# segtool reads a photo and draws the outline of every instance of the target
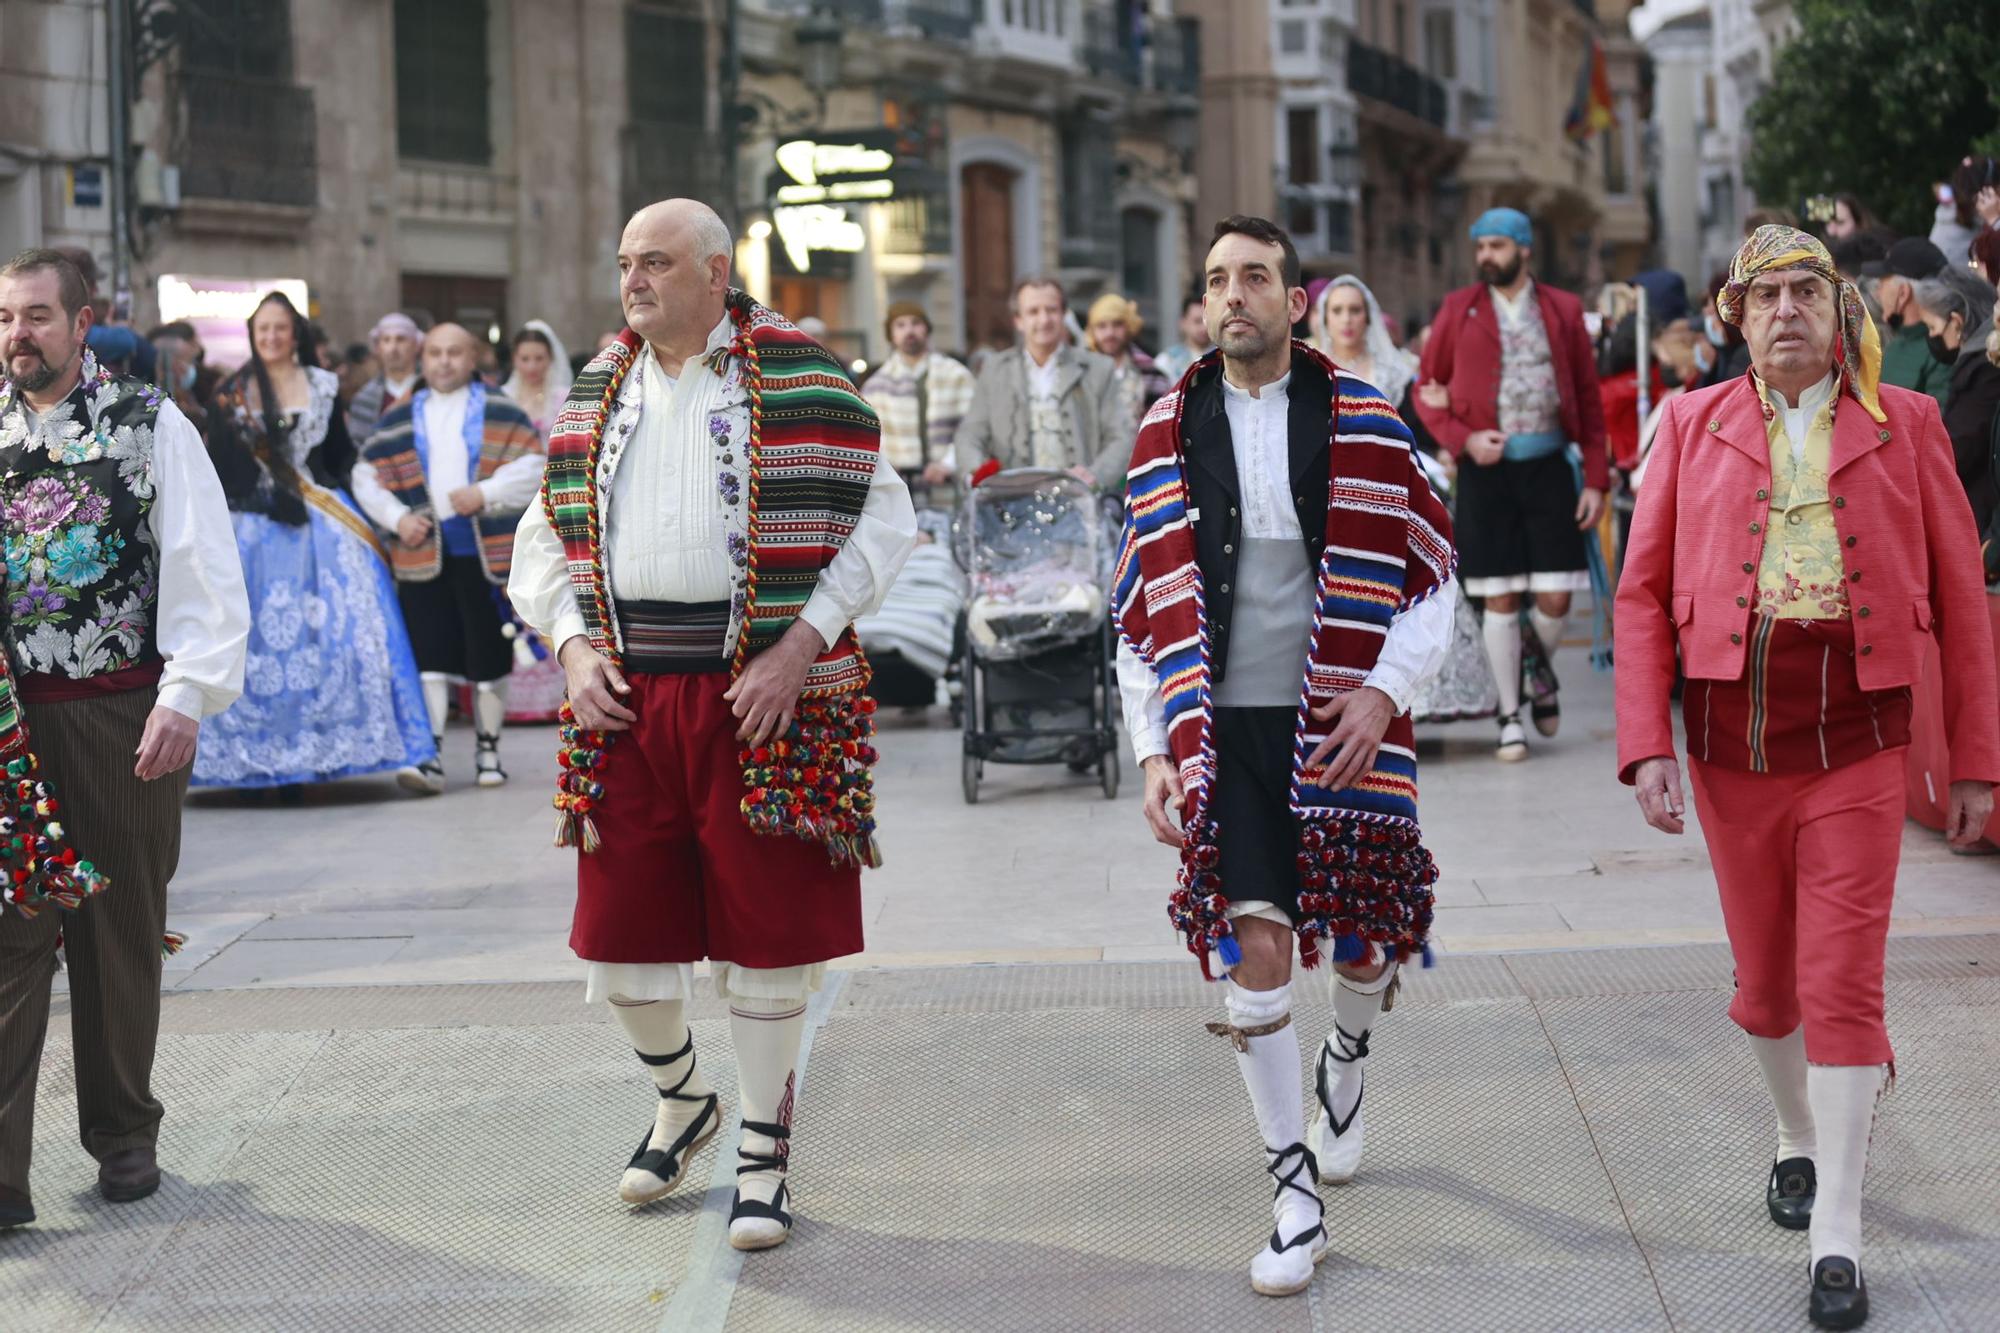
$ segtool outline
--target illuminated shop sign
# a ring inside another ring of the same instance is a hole
[[[774,152],[777,168],[770,177],[771,221],[786,259],[799,274],[810,273],[813,252],[850,255],[866,248],[866,234],[857,206],[896,199],[899,137],[895,130],[877,129],[828,134],[824,140],[798,139],[779,145]]]

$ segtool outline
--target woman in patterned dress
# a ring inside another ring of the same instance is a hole
[[[209,448],[229,501],[253,615],[243,695],[228,710],[203,722],[193,777],[195,787],[277,788],[297,800],[299,784],[394,770],[436,757],[416,667],[383,551],[344,489],[357,455],[346,431],[335,375],[316,366],[308,324],[284,295],[275,291],[262,300],[249,320],[253,359],[223,384],[210,411]]]

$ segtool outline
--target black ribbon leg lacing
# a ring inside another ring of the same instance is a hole
[[[1347,1064],[1357,1063],[1368,1056],[1369,1029],[1357,1035],[1350,1033],[1336,1023],[1335,1032],[1339,1040],[1338,1045],[1332,1040],[1323,1043],[1316,1069],[1316,1094],[1334,1137],[1345,1134],[1358,1115],[1365,1090],[1365,1080],[1348,1115],[1343,1119],[1337,1116],[1331,1103],[1329,1061]]]
[[[673,1087],[658,1091],[662,1099],[704,1103],[702,1111],[679,1135],[672,1144],[663,1149],[650,1147],[654,1131],[649,1130],[627,1168],[647,1171],[671,1185],[676,1181],[682,1169],[681,1157],[698,1141],[712,1133],[711,1123],[719,1119],[717,1095],[713,1092],[696,1095],[685,1094],[681,1091],[693,1077],[696,1069],[692,1032],[680,1049],[669,1055],[657,1056],[635,1051],[644,1063],[656,1067],[666,1066],[684,1057],[688,1057],[688,1069]]]
[[[788,1186],[782,1180],[777,1191],[770,1203],[744,1198],[739,1187],[732,1203],[730,1218],[731,1224],[740,1219],[755,1218],[774,1220],[789,1231],[793,1218],[784,1206],[788,1201]],[[737,1169],[738,1176],[772,1170],[784,1173],[788,1168],[788,1159],[782,1152],[756,1153],[739,1147],[738,1154],[741,1163]],[[790,1139],[790,1126],[769,1122],[746,1120],[741,1122],[744,1132],[763,1135],[777,1142],[781,1148]]]
[[[1265,1148],[1271,1159],[1266,1168],[1275,1181],[1274,1200],[1281,1198],[1287,1189],[1307,1196],[1323,1219],[1288,1240],[1284,1239],[1275,1225],[1270,1242],[1271,1251],[1282,1254],[1302,1244],[1310,1243],[1324,1235],[1323,1207],[1316,1187],[1319,1179],[1316,1158],[1303,1142],[1296,1142],[1280,1150]],[[1309,1177],[1311,1185],[1301,1184],[1298,1179],[1302,1174]]]

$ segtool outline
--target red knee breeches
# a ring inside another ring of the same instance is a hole
[[[1730,1017],[1751,1035],[1779,1039],[1803,1025],[1808,1060],[1821,1065],[1885,1065],[1894,1059],[1884,1023],[1884,957],[1904,820],[1904,748],[1897,747],[1830,771],[1796,774],[1762,774],[1690,761],[1693,796],[1713,864],[1735,965],[1736,987]]]

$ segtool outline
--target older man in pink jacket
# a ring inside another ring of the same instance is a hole
[[[1820,242],[1792,228],[1763,226],[1743,244],[1717,306],[1743,329],[1753,357],[1749,376],[1679,398],[1666,408],[1633,526],[1616,602],[1618,762],[1650,825],[1682,833],[1683,790],[1669,710],[1677,649],[1687,680],[1682,702],[1693,793],[1717,879],[1737,975],[1731,1017],[1748,1033],[1775,1102],[1779,1143],[1765,1201],[1777,1225],[1811,1231],[1809,1316],[1821,1328],[1858,1328],[1869,1312],[1860,1266],[1860,1192],[1877,1100],[1894,1068],[1883,1016],[1884,953],[1903,826],[1903,771],[1912,701],[1928,637],[1939,641],[1952,752],[1949,836],[1960,847],[1978,840],[1991,812],[2000,759],[1993,646],[1977,535],[1934,399],[1879,383],[1880,343],[1853,286],[1840,278]]]

